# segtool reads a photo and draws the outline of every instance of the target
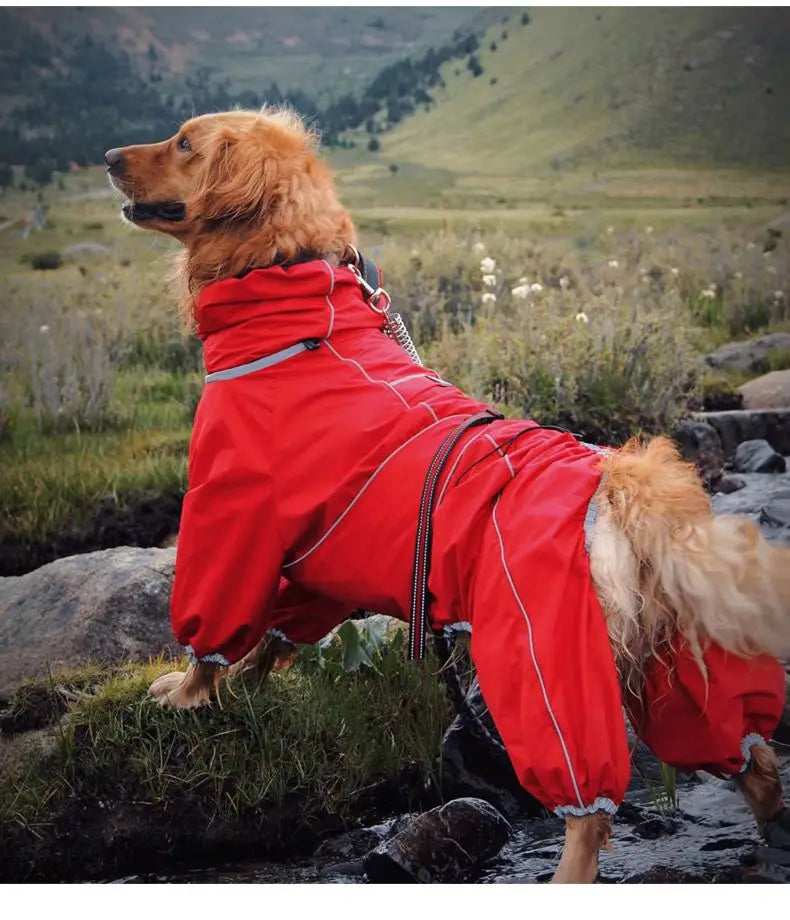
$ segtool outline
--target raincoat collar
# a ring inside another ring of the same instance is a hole
[[[325,260],[315,260],[286,267],[278,266],[254,270],[240,278],[225,279],[208,285],[201,291],[196,310],[199,337],[203,341],[206,370],[211,373],[261,358],[307,339],[324,339],[334,334],[354,329],[381,328],[382,318],[365,303],[357,278],[349,268],[333,266]]]

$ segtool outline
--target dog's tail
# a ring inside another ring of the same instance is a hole
[[[602,591],[612,643],[633,660],[634,652],[655,651],[664,641],[680,631],[697,651],[709,640],[742,657],[763,653],[790,658],[790,547],[769,543],[749,519],[729,515],[714,516],[695,467],[682,461],[672,441],[658,437],[645,446],[635,441],[605,458],[598,508],[602,513],[600,545],[596,547],[594,533],[591,560],[594,579]]]

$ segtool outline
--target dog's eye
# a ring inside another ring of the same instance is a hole
[[[191,151],[191,145],[189,140],[187,137],[183,137],[183,138],[179,140],[177,144],[178,148],[184,151]]]

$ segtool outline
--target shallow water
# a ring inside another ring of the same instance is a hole
[[[703,882],[790,883],[790,851],[770,849],[760,839],[750,812],[733,782],[700,775],[693,783],[679,788],[679,810],[669,815],[657,814],[644,790],[632,793],[616,819],[611,851],[601,853],[600,882]],[[253,862],[188,870],[168,875],[132,876],[114,880],[119,883],[171,882],[188,883],[322,883],[359,884],[366,883],[360,859],[339,863],[326,856],[281,862]],[[532,883],[548,881],[558,862],[563,838],[563,825],[558,819],[514,819],[512,837],[496,858],[485,865],[471,881],[482,883]],[[784,788],[790,789],[790,753],[781,754]]]

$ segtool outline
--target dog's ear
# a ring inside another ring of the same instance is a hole
[[[195,219],[221,220],[262,221],[279,199],[280,159],[261,131],[249,130],[241,132],[225,128],[206,139],[203,149],[204,164],[198,176],[192,199],[188,204],[188,213]]]

